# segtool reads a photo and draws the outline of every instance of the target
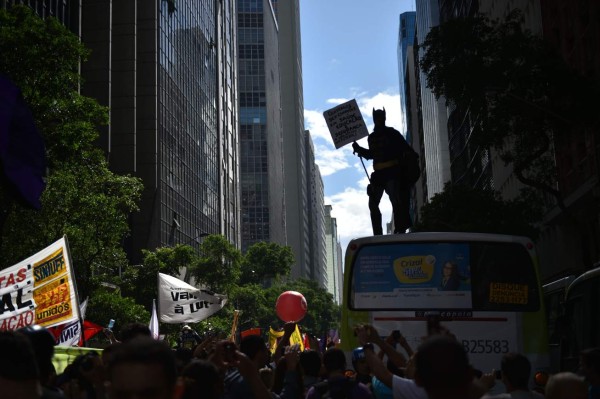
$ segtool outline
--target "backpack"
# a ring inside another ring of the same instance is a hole
[[[421,172],[419,158],[419,154],[411,148],[409,146],[402,154],[400,158],[400,163],[402,176],[404,181],[410,186],[414,185],[417,181],[421,175]]]
[[[320,382],[314,385],[315,391],[317,394],[316,398],[327,399],[350,399],[352,396],[352,392],[359,383],[354,380],[345,378],[343,379],[337,380],[333,383],[326,381]]]

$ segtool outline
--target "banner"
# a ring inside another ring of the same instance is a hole
[[[79,320],[79,311],[71,261],[65,236],[43,250],[13,266],[0,271],[0,330],[14,330],[27,326],[36,324],[46,327],[53,326]]]
[[[368,136],[368,131],[359,108],[355,99],[346,102],[326,111],[323,114],[334,143],[336,150],[347,144],[362,138]]]
[[[81,326],[80,319],[72,322],[63,324],[53,327],[48,328],[55,338],[56,345],[61,346],[81,346]],[[80,304],[80,314],[82,319],[85,319],[88,300],[86,297],[86,300]]]
[[[160,322],[172,324],[183,323],[190,323],[202,321],[223,308],[227,301],[226,296],[213,293],[207,290],[203,290],[192,286],[183,281],[171,276],[159,272],[158,285]]]
[[[151,318],[149,324],[149,329],[153,338],[158,341],[160,335],[159,332],[159,326],[156,307],[156,300],[153,300],[152,313]]]

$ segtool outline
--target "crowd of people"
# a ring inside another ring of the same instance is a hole
[[[186,399],[199,398],[238,399],[245,398],[268,399],[276,398],[289,399],[349,398],[354,399],[382,398],[405,399],[529,399],[595,399],[600,397],[600,347],[581,352],[580,375],[564,372],[551,375],[541,393],[531,389],[531,364],[524,354],[510,353],[503,355],[499,370],[482,373],[473,368],[463,347],[448,331],[443,329],[428,337],[414,350],[397,330],[383,339],[371,325],[357,326],[356,333],[361,346],[352,351],[351,368],[342,350],[333,346],[322,352],[315,350],[300,351],[299,345],[289,345],[289,339],[295,328],[294,323],[287,323],[280,342],[272,354],[261,335],[244,336],[238,347],[233,341],[213,338],[201,340],[191,347],[183,344],[176,349],[171,348],[163,341],[152,339],[148,327],[136,324],[125,327],[120,336],[121,340],[113,342],[99,354],[93,351],[79,356],[58,376],[53,365],[54,338],[45,328],[32,325],[17,331],[0,331],[0,398],[132,399],[137,398]],[[499,379],[507,392],[495,395],[488,394]],[[191,329],[186,326],[184,333],[189,334]]]

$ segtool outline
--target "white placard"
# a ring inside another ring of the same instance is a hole
[[[328,110],[323,113],[325,119],[336,149],[367,136],[368,136],[368,131],[359,108],[355,99],[354,99]]]

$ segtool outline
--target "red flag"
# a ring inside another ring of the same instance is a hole
[[[104,327],[94,323],[87,320],[85,320],[83,324],[84,325],[83,330],[85,342],[86,341],[90,339],[98,333],[102,331],[103,331]]]
[[[303,340],[304,350],[312,349],[310,347],[310,343],[309,336],[306,332],[304,335],[303,333]]]

